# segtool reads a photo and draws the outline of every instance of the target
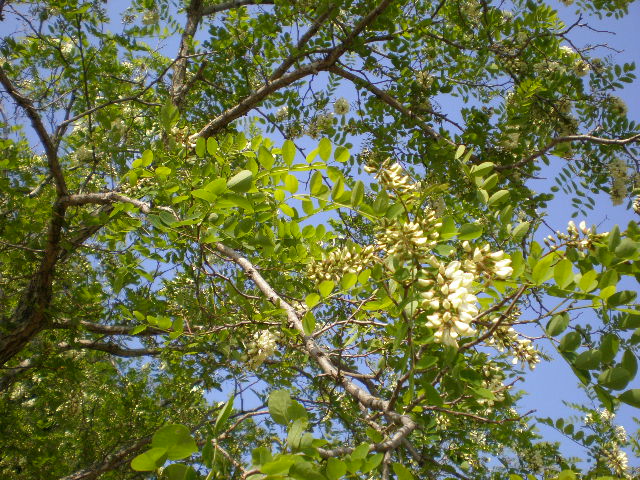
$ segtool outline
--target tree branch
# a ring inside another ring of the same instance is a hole
[[[315,342],[312,336],[306,335],[301,319],[294,307],[284,301],[253,266],[250,261],[243,257],[236,251],[218,242],[214,248],[220,253],[238,265],[272,304],[284,310],[289,322],[302,336],[304,348],[320,367],[325,374],[333,378],[336,383],[341,384],[346,391],[364,407],[381,412],[393,422],[403,425],[388,439],[373,447],[377,450],[384,451],[393,449],[399,446],[404,438],[410,434],[418,426],[411,417],[397,413],[389,409],[389,402],[368,393],[343,375],[339,369],[332,363],[327,352]],[[324,452],[330,456],[341,449]]]
[[[227,110],[212,120],[198,132],[190,137],[189,141],[194,141],[199,137],[206,137],[215,134],[231,122],[247,113],[273,92],[289,85],[302,78],[319,72],[328,70],[348,49],[360,33],[380,15],[390,5],[393,0],[382,0],[373,10],[358,23],[342,43],[334,48],[321,60],[305,65],[290,73],[282,75],[274,81],[267,83],[233,107]]]
[[[148,435],[135,441],[134,443],[115,452],[107,456],[103,461],[95,463],[89,467],[66,476],[59,479],[61,480],[92,480],[97,479],[101,474],[115,469],[128,462],[130,457],[151,441],[152,436]]]
[[[597,137],[589,135],[571,135],[554,138],[551,142],[541,149],[535,152],[529,156],[515,163],[507,165],[499,165],[494,168],[499,171],[500,171],[518,168],[527,164],[548,152],[560,143],[573,142],[587,142],[606,145],[622,146],[640,141],[640,134],[637,134],[630,137],[622,139],[612,139]]]
[[[229,1],[204,7],[201,12],[203,16],[210,15],[224,11],[244,6],[253,5],[274,5],[276,1],[272,0],[231,0]]]
[[[24,111],[29,119],[38,137],[44,146],[49,170],[55,181],[58,196],[66,195],[68,191],[62,170],[58,160],[57,147],[47,131],[41,118],[30,99],[19,92],[15,87],[0,65],[0,82],[7,92]]]
[[[101,351],[113,355],[121,357],[130,358],[145,356],[153,356],[158,355],[164,350],[160,348],[156,349],[138,348],[126,348],[111,342],[104,343],[86,339],[76,339],[73,344],[66,342],[62,342],[58,344],[58,348],[64,351],[71,350],[83,350],[85,349]]]

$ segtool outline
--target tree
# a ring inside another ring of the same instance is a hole
[[[629,386],[636,375],[640,320],[635,283],[640,277],[640,230],[635,220],[604,233],[582,222],[539,242],[550,193],[534,194],[526,181],[562,162],[557,185],[583,216],[595,205],[591,193],[605,192],[637,211],[639,130],[614,92],[635,78],[632,64],[617,65],[603,45],[577,46],[572,40],[575,29],[589,28],[582,16],[623,17],[630,2],[578,1],[576,23],[566,26],[551,6],[537,1],[318,0],[136,1],[119,13],[116,6],[60,0],[1,3],[5,25],[16,25],[0,44],[3,130],[0,300],[4,306],[0,338],[2,429],[0,472],[3,478],[340,479],[633,478],[624,449],[639,453],[638,433],[628,436],[612,419],[621,403],[640,408],[640,389]],[[570,365],[592,403],[574,405],[585,419],[540,419],[520,410],[516,386],[528,368],[546,360],[542,347]],[[584,458],[569,458],[536,431],[535,424],[548,424],[584,447]]]

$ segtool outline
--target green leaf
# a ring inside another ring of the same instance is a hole
[[[573,331],[567,334],[562,338],[558,347],[560,351],[565,352],[572,352],[576,350],[580,346],[582,339],[581,335],[577,332]]]
[[[472,176],[477,177],[483,177],[492,171],[494,167],[494,163],[490,162],[484,162],[480,164],[472,166],[470,171]]]
[[[176,424],[174,425],[166,425],[160,429],[153,435],[151,444],[153,448],[162,448],[166,449],[167,456],[169,460],[179,460],[188,457],[198,451],[198,447],[189,430],[185,425]]]
[[[615,225],[609,233],[607,241],[607,245],[610,252],[614,252],[620,243],[621,239],[619,225]]]
[[[287,444],[293,449],[298,449],[299,447],[301,438],[306,428],[308,423],[306,419],[299,418],[295,420],[290,426],[288,432],[287,440]]]
[[[143,167],[148,167],[152,163],[154,156],[154,155],[152,151],[147,149],[143,153],[140,160],[140,166]]]
[[[615,253],[618,257],[626,259],[631,258],[636,256],[640,250],[640,243],[634,241],[628,238],[624,238],[620,243],[615,249]]]
[[[315,317],[312,312],[308,312],[303,316],[302,320],[303,328],[305,335],[309,335],[308,336],[312,335],[315,329],[316,322]]]
[[[291,166],[295,157],[296,149],[294,142],[288,139],[284,141],[281,151],[282,151],[283,160],[287,165]]]
[[[602,372],[598,378],[598,382],[605,387],[615,390],[620,390],[624,389],[632,378],[632,376],[623,366],[615,366]]]
[[[297,192],[299,184],[297,178],[293,175],[288,174],[285,178],[285,182],[284,182],[286,190],[293,194]]]
[[[208,153],[213,156],[217,152],[218,148],[218,144],[214,138],[212,137],[208,137],[206,143],[206,148]]]
[[[267,170],[271,170],[274,163],[274,158],[270,151],[261,145],[258,151],[258,162]]]
[[[637,408],[640,408],[640,389],[630,389],[621,394],[618,398],[621,401]]]
[[[206,190],[217,195],[223,193],[227,190],[227,181],[223,178],[218,178],[205,185],[204,190]]]
[[[534,285],[540,285],[551,278],[554,274],[554,270],[551,266],[554,259],[553,255],[548,255],[538,261],[533,268],[531,276],[533,281]]]
[[[274,460],[266,463],[261,466],[260,471],[263,473],[270,475],[284,475],[288,473],[291,467],[298,459],[292,455],[282,455]]]
[[[483,232],[483,228],[481,225],[477,224],[468,223],[461,226],[458,235],[458,240],[469,240],[474,239],[480,236]]]
[[[154,447],[135,457],[131,462],[132,469],[138,471],[153,471],[164,464],[166,458],[167,448]]]
[[[169,168],[165,166],[161,166],[157,168],[156,168],[154,174],[162,180],[165,180],[171,173],[173,171]]]
[[[306,461],[299,461],[292,465],[290,470],[289,475],[297,480],[326,480],[326,478],[316,469],[317,467],[311,463]]]
[[[287,410],[292,404],[291,398],[287,390],[282,389],[271,392],[268,401],[268,407],[270,415],[275,422],[282,425],[288,425]]]
[[[322,190],[323,185],[324,187],[322,175],[318,170],[312,176],[310,182],[310,193],[315,196],[319,195]]]
[[[311,309],[317,305],[320,301],[321,299],[320,295],[313,293],[309,294],[305,297],[305,302],[308,308]]]
[[[553,316],[547,325],[546,331],[549,336],[556,336],[565,331],[568,326],[570,319],[569,315],[566,313]]]
[[[604,363],[608,363],[612,362],[616,355],[619,349],[620,341],[616,335],[612,334],[607,334],[602,337],[599,349],[602,355],[602,360]]]
[[[214,435],[220,432],[224,424],[229,417],[233,409],[234,398],[232,395],[227,402],[223,405],[218,414],[214,427],[213,431]]]
[[[344,191],[344,180],[340,177],[337,182],[334,185],[331,191],[331,197],[334,201],[338,199],[342,194]]]
[[[398,480],[414,480],[414,477],[409,469],[408,469],[403,465],[399,463],[396,462],[392,464],[392,466],[393,470],[396,475]]]
[[[358,180],[355,184],[352,191],[351,196],[350,202],[353,207],[357,207],[361,203],[364,198],[364,184],[362,181]]]
[[[637,296],[637,292],[629,290],[625,290],[612,294],[606,301],[608,306],[613,307],[624,305],[630,305],[634,301]]]
[[[335,149],[334,154],[334,159],[338,162],[342,163],[346,163],[349,159],[350,157],[350,153],[348,149],[342,146],[339,146]]]
[[[377,453],[367,458],[360,469],[362,473],[367,473],[373,470],[379,466],[383,459],[384,455],[381,453]]]
[[[237,174],[230,178],[227,182],[227,188],[237,193],[244,193],[248,191],[251,187],[253,179],[253,173],[249,170],[242,170]]]
[[[254,465],[259,466],[272,461],[272,455],[270,451],[267,447],[262,446],[257,448],[253,449],[252,454],[252,460]]]
[[[593,290],[597,287],[598,283],[597,278],[596,280],[597,274],[596,270],[591,270],[584,273],[578,283],[579,288],[585,293],[589,292]]]
[[[209,203],[214,203],[218,196],[209,191],[204,189],[198,189],[191,192],[191,193],[193,197],[202,199],[208,202]]]
[[[329,280],[325,280],[320,283],[317,287],[320,294],[323,298],[329,296],[335,286],[334,282]]]
[[[354,449],[354,450],[351,454],[351,459],[356,460],[361,460],[365,458],[368,454],[370,449],[370,444],[367,443],[363,443]]]
[[[553,274],[555,282],[559,287],[563,289],[570,285],[574,281],[574,276],[572,266],[572,262],[568,259],[564,258],[555,265]]]
[[[354,286],[357,283],[358,275],[350,272],[345,274],[342,278],[340,283],[341,287],[343,290],[347,290]]]
[[[577,368],[581,370],[593,370],[599,368],[601,361],[602,356],[600,350],[588,350],[581,353],[574,359],[573,365]]]
[[[170,102],[172,101],[168,101],[160,108],[160,119],[163,126],[167,131],[171,129],[171,127],[177,123],[179,119],[179,109]]]
[[[318,152],[321,158],[325,161],[329,160],[332,150],[332,145],[331,141],[327,138],[325,137],[320,140],[318,147]]]
[[[199,478],[194,474],[196,473],[193,467],[187,465],[175,463],[167,466],[163,471],[162,476],[163,479],[172,480],[188,480],[192,478]]]
[[[206,142],[205,138],[202,137],[198,137],[196,141],[195,151],[197,156],[200,157],[204,157],[206,148]]]
[[[327,464],[325,470],[325,474],[329,480],[338,480],[344,476],[347,472],[347,468],[345,462],[335,457],[332,457],[327,460]]]
[[[630,373],[632,379],[635,376],[638,370],[638,365],[636,357],[634,353],[630,349],[626,349],[623,354],[621,365],[623,367]]]
[[[514,228],[511,234],[515,242],[519,242],[526,235],[529,230],[530,226],[530,222],[521,222]]]
[[[492,195],[488,200],[488,202],[487,202],[489,206],[497,205],[507,200],[510,194],[508,190],[500,190]]]

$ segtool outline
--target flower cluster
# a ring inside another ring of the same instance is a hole
[[[421,293],[422,303],[423,308],[436,311],[428,316],[427,326],[435,330],[434,335],[436,342],[452,346],[457,346],[457,337],[462,336],[472,336],[475,332],[470,323],[478,313],[477,298],[471,291],[471,286],[475,279],[473,273],[462,271],[460,261],[452,261],[446,267],[441,264],[436,279],[436,287]],[[429,287],[429,280],[417,284]]]
[[[492,392],[494,396],[494,399],[486,398],[478,398],[476,402],[491,407],[497,402],[501,402],[505,399],[504,392],[510,388],[504,385],[504,373],[497,365],[491,364],[487,364],[482,369],[483,378],[482,383],[482,387]]]
[[[403,194],[409,193],[416,190],[416,186],[411,180],[408,175],[405,175],[402,166],[397,163],[391,163],[391,159],[386,159],[379,168],[376,164],[367,164],[363,169],[368,173],[375,173],[375,177],[381,184],[385,188]]]
[[[577,227],[574,221],[569,221],[566,234],[556,230],[556,236],[550,235],[544,239],[545,244],[551,249],[555,249],[559,248],[558,242],[570,247],[573,247],[582,250],[588,250],[592,248],[594,241],[601,239],[605,234],[598,234],[592,229],[588,229],[585,221],[581,221]]]
[[[540,354],[534,347],[530,339],[524,338],[513,328],[509,322],[507,322],[498,326],[494,331],[492,336],[487,339],[486,343],[497,348],[500,352],[509,351],[513,356],[512,363],[515,365],[520,362],[528,365],[532,371],[540,360]],[[497,317],[492,320],[494,325],[502,320],[501,317]],[[512,316],[519,314],[515,313]]]
[[[620,97],[614,96],[609,96],[607,100],[608,106],[609,111],[614,114],[619,116],[623,116],[627,114],[628,108],[625,102]]]
[[[275,352],[277,345],[278,337],[279,336],[267,330],[256,332],[253,337],[253,341],[248,348],[247,352],[250,357],[248,364],[251,368],[256,369]]]
[[[275,116],[276,121],[282,121],[288,117],[289,115],[289,109],[286,105],[279,108],[276,113]]]
[[[434,82],[435,78],[431,74],[426,71],[420,71],[416,73],[416,82],[420,85],[425,89],[430,89]]]
[[[635,213],[639,215],[640,215],[640,195],[636,195],[632,203],[632,207]]]
[[[345,115],[349,112],[350,108],[350,104],[346,98],[341,97],[334,102],[334,110],[335,114],[340,115]]]
[[[436,221],[434,212],[429,212],[426,219],[421,219],[421,221],[401,223],[397,222],[391,224],[386,227],[384,231],[376,236],[377,245],[390,256],[395,255],[403,259],[408,259],[416,255],[421,256],[428,251],[435,245],[439,235],[436,230],[441,224]]]
[[[317,283],[325,280],[338,281],[347,273],[353,273],[358,274],[367,267],[375,257],[375,246],[367,246],[363,248],[353,245],[331,251],[328,255],[323,257],[320,261],[313,259],[308,267],[308,277]]]
[[[627,194],[627,186],[629,178],[627,165],[622,159],[616,159],[609,164],[609,171],[611,182],[610,195],[613,205],[621,205]]]
[[[464,263],[464,267],[476,275],[481,273],[501,279],[505,279],[511,277],[513,270],[511,266],[511,260],[507,258],[502,250],[495,252],[491,252],[488,243],[481,248],[477,247],[473,249],[468,241],[464,241],[462,247],[468,253],[472,253],[471,258]]]
[[[622,450],[620,448],[618,444],[612,442],[605,445],[602,451],[603,460],[607,463],[610,469],[620,476],[625,477],[628,472],[628,458],[626,453]]]

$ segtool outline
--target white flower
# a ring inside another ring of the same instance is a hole
[[[349,112],[350,108],[350,105],[347,99],[343,97],[341,97],[334,102],[334,110],[335,114],[340,115],[345,115]]]
[[[576,55],[576,53],[570,46],[564,45],[560,47],[560,50],[563,54],[572,56]]]
[[[504,259],[495,263],[494,267],[495,275],[499,278],[504,279],[510,277],[513,273],[513,268],[509,265],[511,265],[511,259]]]
[[[63,55],[68,55],[73,51],[74,45],[72,41],[71,40],[67,40],[62,43],[62,44],[60,48]]]

